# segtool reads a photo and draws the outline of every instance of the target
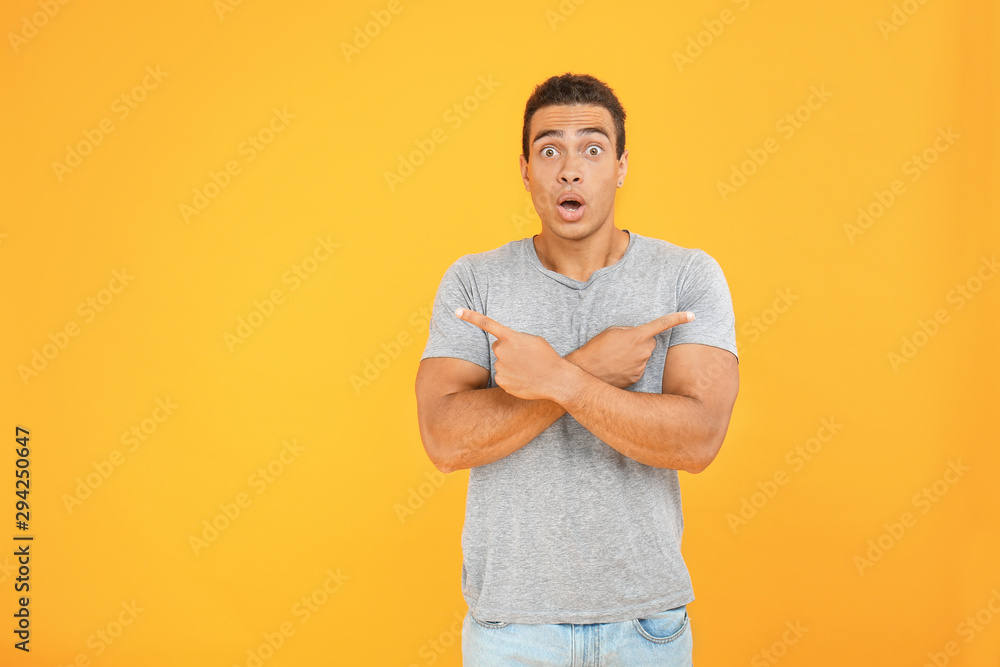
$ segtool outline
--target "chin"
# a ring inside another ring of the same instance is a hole
[[[584,238],[590,235],[598,229],[599,225],[588,224],[584,224],[583,221],[573,223],[569,223],[559,220],[555,226],[550,226],[550,230],[555,235],[561,238],[568,239],[577,239]]]
[[[549,229],[561,236],[569,238],[575,238],[588,235],[597,230],[602,226],[600,222],[588,217],[575,222],[567,222],[558,217],[558,212],[557,216],[549,226]]]

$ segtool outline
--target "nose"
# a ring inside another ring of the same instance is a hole
[[[579,163],[575,156],[569,156],[563,161],[558,180],[562,183],[579,183],[582,179],[582,171],[579,167]]]

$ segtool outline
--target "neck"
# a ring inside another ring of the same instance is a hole
[[[582,282],[586,282],[592,273],[598,269],[615,264],[624,254],[629,244],[629,233],[610,224],[581,239],[569,239],[560,237],[543,229],[541,233],[533,237],[536,254],[545,268]]]

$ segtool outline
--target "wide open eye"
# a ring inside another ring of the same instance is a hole
[[[592,145],[587,148],[587,154],[591,156],[595,156],[603,152],[603,148],[597,145]]]
[[[546,147],[542,149],[541,154],[545,157],[553,157],[555,154],[555,148],[551,147]]]

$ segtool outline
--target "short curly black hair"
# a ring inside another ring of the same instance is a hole
[[[615,133],[615,146],[617,159],[621,158],[625,148],[625,110],[611,88],[605,83],[590,75],[566,73],[559,76],[554,76],[536,86],[525,107],[522,137],[522,149],[525,160],[529,160],[529,136],[531,119],[537,110],[543,107],[554,105],[596,105],[606,108],[612,117]]]

